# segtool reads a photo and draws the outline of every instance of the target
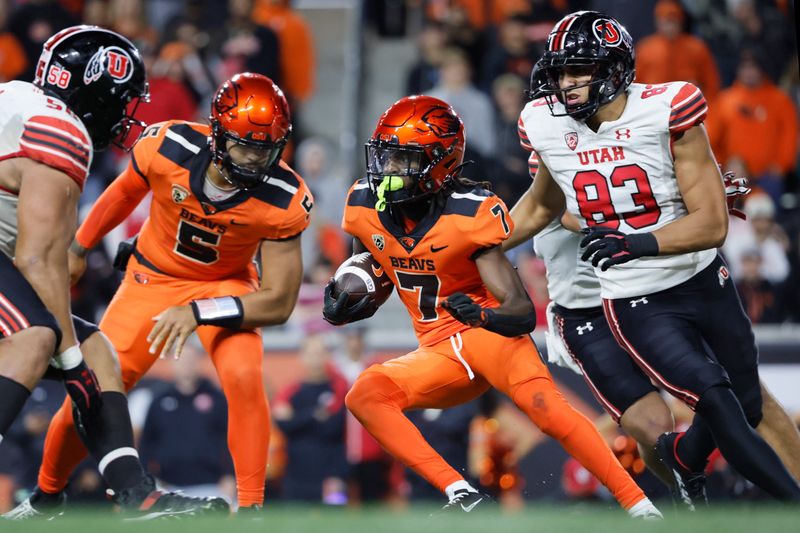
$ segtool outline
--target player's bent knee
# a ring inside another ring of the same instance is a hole
[[[82,341],[81,348],[82,353],[88,365],[94,372],[103,391],[125,392],[125,387],[122,378],[119,359],[115,349],[106,336],[98,329],[92,332]]]
[[[32,326],[20,332],[24,339],[25,352],[39,361],[43,361],[47,364],[56,351],[60,331],[58,332],[52,328],[47,326]]]
[[[564,399],[550,380],[533,380],[519,386],[512,397],[516,405],[529,416],[531,420],[542,432],[555,439],[560,440],[572,432],[576,425],[576,418],[581,416]]]
[[[405,405],[405,395],[399,387],[386,375],[377,371],[368,371],[361,374],[345,397],[345,403],[349,411],[359,418],[366,416],[372,406],[377,404],[390,405],[402,410]]]
[[[229,402],[231,402],[231,396],[242,400],[250,405],[262,398],[266,401],[260,372],[254,372],[252,367],[246,366],[238,366],[222,370],[219,375],[221,383]]]

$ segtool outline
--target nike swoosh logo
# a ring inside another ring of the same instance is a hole
[[[247,226],[247,224],[241,223],[236,222],[234,219],[231,219],[230,222],[231,225],[236,226]]]
[[[449,247],[449,245],[447,245],[439,247],[436,247],[434,246],[432,244],[430,248],[431,252],[435,253],[445,249]]]
[[[382,266],[379,266],[376,270],[376,268],[373,264],[371,267],[374,274],[376,278],[381,278],[384,274],[384,270]]]
[[[464,503],[460,504],[463,511],[468,512],[469,512],[479,504],[482,500],[482,498],[480,498],[480,499],[467,506],[464,506]]]

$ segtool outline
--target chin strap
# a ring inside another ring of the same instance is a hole
[[[375,205],[376,211],[381,212],[385,210],[387,204],[385,197],[387,190],[390,192],[401,190],[405,186],[401,176],[389,175],[385,176],[377,188],[377,201]]]

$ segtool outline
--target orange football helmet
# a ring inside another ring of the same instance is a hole
[[[440,191],[447,182],[458,174],[463,164],[465,144],[465,133],[462,121],[450,105],[434,97],[419,95],[402,98],[388,108],[380,118],[371,138],[366,144],[366,160],[368,179],[371,189],[388,205],[405,203]],[[388,184],[399,175],[412,177],[411,184],[405,179],[403,188],[391,186],[387,189],[385,179],[389,178]]]
[[[268,77],[254,73],[239,73],[223,83],[212,100],[210,122],[212,128],[211,145],[215,164],[226,171],[221,173],[231,183],[245,189],[255,187],[267,181],[270,169],[278,163],[291,133],[290,113],[287,101],[281,89]],[[265,151],[254,165],[237,164],[231,158],[226,141]]]

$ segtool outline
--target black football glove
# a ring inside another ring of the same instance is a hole
[[[467,295],[459,292],[453,294],[440,305],[457,320],[462,323],[474,327],[482,327],[487,324],[491,310],[484,308],[477,304]]]
[[[479,327],[506,337],[515,337],[529,333],[536,327],[535,314],[531,313],[523,315],[510,315],[500,314],[491,308],[482,307],[474,302],[470,297],[462,293],[454,293],[441,304],[455,319],[464,324],[474,328]]]
[[[580,259],[590,262],[596,268],[599,264],[602,271],[606,271],[609,267],[627,262],[645,256],[653,256],[658,255],[658,243],[653,233],[626,234],[610,228],[601,226],[593,226],[582,230],[585,236],[579,245],[585,249]]]
[[[100,409],[101,399],[101,389],[94,373],[83,360],[78,366],[68,370],[61,370],[63,381],[68,394],[75,408],[84,420]]]
[[[347,291],[341,291],[337,297],[333,297],[333,289],[335,282],[333,277],[326,286],[324,292],[323,318],[332,325],[342,325],[371,317],[377,311],[378,306],[369,295],[365,295],[358,302],[351,306],[346,305],[350,296]]]

